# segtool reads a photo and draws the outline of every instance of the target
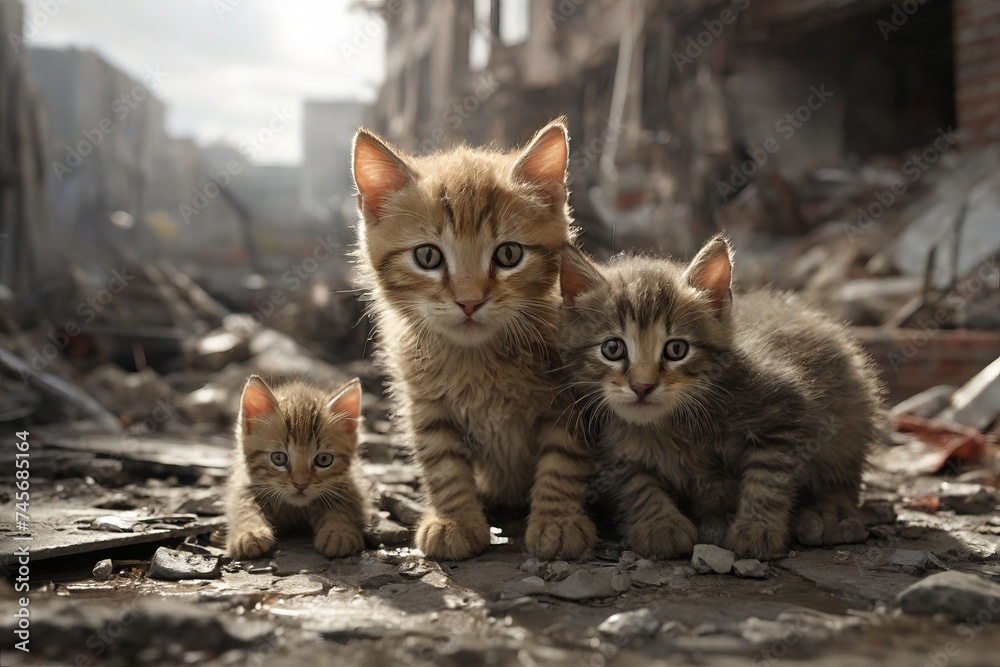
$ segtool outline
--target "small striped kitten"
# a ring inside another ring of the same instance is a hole
[[[575,248],[567,247],[561,278],[564,301],[560,324],[561,351],[578,401],[601,452],[596,486],[616,499],[628,547],[645,556],[677,557],[690,554],[695,542],[712,542],[735,551],[739,557],[770,559],[786,552],[792,535],[805,546],[859,542],[867,536],[857,505],[867,449],[876,437],[880,388],[871,366],[842,327],[786,295],[759,292],[733,297],[730,243],[720,235],[708,242],[689,265],[646,257],[620,257],[599,268]]]
[[[311,529],[316,549],[325,556],[335,557],[359,553],[363,547],[364,505],[355,477],[355,458],[358,426],[361,414],[361,390],[359,380],[353,379],[332,394],[302,382],[295,381],[275,385],[273,390],[258,375],[250,377],[243,390],[236,431],[239,450],[228,481],[226,498],[227,534],[227,554],[236,559],[255,559],[272,550],[276,543],[277,533],[299,529]]]
[[[405,156],[365,129],[354,138],[353,165],[360,214],[358,255],[378,336],[378,359],[389,376],[397,417],[407,435],[431,508],[417,528],[416,544],[429,558],[465,559],[480,553],[491,540],[481,500],[492,506],[530,506],[525,538],[527,548],[541,558],[575,558],[596,543],[595,526],[583,509],[583,496],[593,461],[583,439],[570,430],[572,405],[566,396],[554,397],[554,372],[559,366],[555,334],[559,304],[558,278],[562,246],[571,238],[566,183],[568,141],[565,125],[557,120],[539,131],[524,150],[507,153],[480,148],[461,147],[423,157]]]

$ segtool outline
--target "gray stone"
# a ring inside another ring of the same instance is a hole
[[[958,387],[950,385],[937,385],[921,392],[902,401],[889,411],[892,416],[908,414],[926,418],[934,417],[947,407],[952,396]]]
[[[329,561],[317,552],[312,552],[282,549],[277,551],[269,564],[275,568],[275,574],[280,576],[321,570],[329,566]]]
[[[653,637],[659,629],[661,624],[649,609],[644,608],[639,610],[616,613],[610,616],[598,626],[597,630],[617,644],[624,645],[636,638],[643,637]]]
[[[631,565],[635,563],[641,559],[640,555],[634,552],[626,550],[627,551],[623,551],[619,559],[619,564],[625,566]]]
[[[109,578],[113,571],[113,564],[111,559],[103,559],[95,565],[92,571],[94,578],[98,581],[105,581]]]
[[[325,588],[323,579],[314,575],[298,574],[277,579],[271,588],[269,588],[269,592],[280,595],[293,596],[306,595],[304,596],[320,595],[324,593]]]
[[[889,561],[889,564],[904,567],[910,567],[920,569],[945,569],[944,564],[932,554],[921,550],[899,549],[894,552]]]
[[[947,571],[932,575],[914,584],[902,592],[897,599],[902,611],[908,614],[919,615],[944,614],[955,620],[960,620],[970,617],[976,618],[978,622],[1000,622],[1000,585],[977,575],[953,571]],[[985,619],[986,614],[979,614],[984,610],[989,614],[989,620]]]
[[[150,578],[170,580],[201,579],[212,579],[220,577],[220,556],[207,556],[183,552],[160,546],[155,553],[151,562],[148,574]]]
[[[569,600],[583,600],[597,598],[615,597],[618,593],[612,583],[613,571],[607,567],[602,569],[582,570],[575,572],[566,579],[555,585],[552,589],[553,595]]]
[[[709,544],[699,544],[694,546],[691,562],[692,567],[698,572],[703,574],[710,573],[725,574],[729,573],[735,560],[735,554],[731,551]]]
[[[629,590],[632,584],[632,578],[628,571],[623,568],[616,571],[611,578],[611,584],[614,589],[620,593]]]
[[[742,559],[735,561],[732,565],[732,571],[736,576],[746,578],[767,578],[769,571],[766,565],[757,559]]]
[[[519,566],[519,570],[526,572],[530,575],[538,575],[542,567],[542,562],[533,556],[525,561]]]
[[[371,548],[376,548],[381,545],[392,546],[410,542],[410,533],[409,529],[385,517],[381,517],[373,526],[366,530],[366,540]]]
[[[993,511],[997,504],[997,498],[991,490],[982,485],[962,483],[961,484],[944,482],[941,486],[939,497],[943,504],[959,514],[985,514]]]
[[[636,571],[652,569],[656,567],[656,563],[654,561],[647,559],[640,559],[635,562],[634,566]]]

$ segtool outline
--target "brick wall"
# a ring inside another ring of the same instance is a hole
[[[992,144],[1000,143],[1000,3],[996,0],[952,0],[955,59],[956,107],[961,144],[964,149],[973,149]]]

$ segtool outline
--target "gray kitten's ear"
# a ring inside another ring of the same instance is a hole
[[[732,280],[732,252],[728,237],[719,233],[705,244],[685,271],[684,276],[689,285],[707,293],[714,309],[721,314],[725,312],[731,304],[732,296],[731,290]]]
[[[377,221],[383,213],[384,204],[389,197],[414,180],[413,172],[396,150],[373,133],[362,128],[355,135],[352,153],[352,165],[354,181],[358,192],[358,205],[363,215]]]
[[[354,378],[341,388],[325,407],[326,411],[339,420],[343,421],[345,430],[352,434],[356,434],[361,417],[362,393],[360,379]]]
[[[268,386],[259,375],[251,375],[242,391],[240,406],[240,422],[244,433],[248,434],[252,433],[254,426],[261,421],[271,419],[280,415],[277,400]]]
[[[578,296],[591,290],[599,285],[604,284],[605,280],[591,260],[578,248],[569,244],[563,245],[560,283],[563,299],[563,305],[567,307],[573,307],[577,300]]]
[[[525,181],[537,187],[546,205],[562,207],[566,202],[568,193],[566,184],[569,154],[568,135],[564,119],[560,118],[550,123],[538,131],[522,152],[513,168],[513,174],[517,180]]]

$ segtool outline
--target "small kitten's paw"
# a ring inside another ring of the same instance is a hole
[[[725,543],[726,548],[735,552],[738,558],[753,558],[761,560],[768,560],[782,556],[787,553],[788,530],[785,526],[776,526],[771,523],[759,522],[737,519],[730,528]]]
[[[698,524],[697,544],[712,544],[718,546],[723,546],[728,530],[728,524],[725,518],[720,516],[712,516],[702,519]]]
[[[473,557],[483,551],[490,542],[489,526],[482,515],[454,518],[433,514],[425,514],[419,525],[416,533],[415,544],[428,558],[440,560],[461,560]]]
[[[868,538],[868,533],[863,523],[860,513],[853,503],[836,500],[822,502],[801,510],[796,519],[793,528],[795,539],[803,545],[811,546],[848,544],[861,542]]]
[[[355,526],[341,523],[326,523],[321,525],[316,529],[314,537],[314,547],[323,555],[329,557],[342,557],[359,553],[364,548],[364,541],[363,532]]]
[[[528,519],[525,538],[525,543],[529,551],[537,557],[544,560],[565,559],[576,559],[587,550],[595,546],[597,542],[596,528],[592,520],[584,514],[574,515],[543,515],[532,513]]]
[[[823,544],[823,530],[824,526],[821,517],[815,512],[809,509],[804,509],[798,514],[793,527],[793,533],[796,541],[805,546],[819,546]]]
[[[694,524],[686,517],[679,514],[674,517],[666,517],[659,520],[637,523],[630,527],[626,536],[627,545],[634,551],[645,557],[657,556],[668,559],[690,555],[697,540],[698,531]]]
[[[274,548],[276,541],[273,530],[265,525],[257,528],[246,529],[239,532],[233,532],[231,528],[227,540],[227,555],[236,560],[249,560],[261,557],[269,552]]]

